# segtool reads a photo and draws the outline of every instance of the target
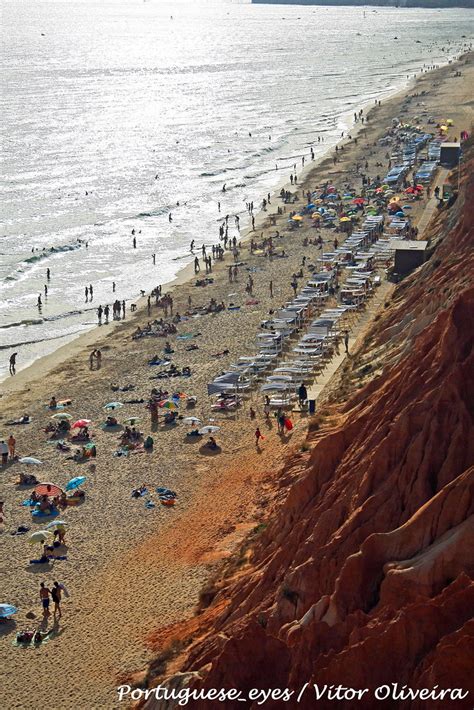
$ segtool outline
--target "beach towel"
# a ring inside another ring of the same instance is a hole
[[[29,560],[30,564],[47,564],[51,561],[58,560],[60,561],[67,560],[67,556],[47,556],[49,557],[45,560],[42,558]]]
[[[155,507],[155,503],[152,501],[150,500],[146,502],[145,505],[146,508],[153,508]]]
[[[35,517],[53,517],[59,514],[59,511],[55,508],[51,507],[49,512],[39,510],[39,509],[32,511],[32,516]]]

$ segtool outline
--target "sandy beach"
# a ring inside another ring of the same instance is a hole
[[[233,413],[211,412],[206,385],[240,356],[255,353],[255,336],[268,312],[292,298],[291,275],[300,269],[303,255],[309,263],[318,257],[315,246],[303,247],[303,241],[316,235],[308,218],[298,230],[288,231],[289,204],[283,214],[275,214],[282,201],[272,195],[267,211],[258,214],[255,234],[243,235],[238,280],[229,284],[227,267],[234,261],[228,251],[223,262],[213,262],[212,285],[196,287],[192,266],[182,272],[172,288],[175,313],[208,304],[211,298],[241,308],[190,318],[178,325],[178,335],[188,334],[188,339],[169,338],[174,352],[171,359],[178,368],[190,367],[192,377],[161,381],[149,379],[160,369],[146,364],[156,354],[162,356],[165,338],[132,339],[132,332],[164,313],[154,306],[148,315],[145,297],[138,304],[138,311],[123,321],[96,329],[1,384],[2,402],[1,432],[5,439],[14,432],[18,455],[38,457],[44,464],[27,470],[62,487],[73,476],[87,475],[84,503],[65,510],[67,559],[43,565],[29,565],[37,550],[27,544],[27,535],[9,535],[21,525],[41,529],[21,504],[31,489],[15,486],[22,466],[13,462],[0,472],[0,500],[5,501],[1,561],[0,601],[14,604],[20,609],[13,622],[0,626],[1,681],[5,708],[115,708],[117,683],[142,668],[150,657],[150,637],[173,622],[191,616],[208,579],[263,519],[266,502],[278,486],[277,473],[282,462],[304,444],[308,418],[293,412],[294,429],[288,436],[278,437],[274,418],[265,420],[258,387]],[[473,54],[458,62],[420,76],[407,91],[369,110],[369,120],[340,145],[337,164],[330,155],[316,165],[307,158],[304,173],[298,170],[298,187],[286,186],[299,194],[294,209],[304,206],[302,193],[328,181],[338,186],[362,184],[354,166],[368,164],[362,171],[369,175],[386,174],[386,147],[376,143],[396,117],[432,130],[425,118],[452,119],[451,138],[472,127]],[[216,436],[222,451],[217,457],[199,451],[202,442],[187,438],[185,424],[152,426],[145,404],[153,386],[196,396],[196,408],[180,412],[222,427]],[[95,471],[88,464],[70,461],[48,441],[44,430],[52,414],[47,405],[52,396],[73,401],[66,411],[76,418],[87,417],[96,447]],[[63,616],[52,638],[38,649],[24,649],[14,646],[15,632],[40,623],[39,583],[64,582],[71,596],[63,603]],[[143,399],[144,403],[128,404],[118,411],[117,418],[140,417],[139,430],[154,437],[154,452],[114,458],[120,432],[103,431],[104,404],[114,400]],[[177,503],[172,509],[159,504],[147,510],[143,498],[132,499],[131,490],[144,483],[150,491],[161,485],[177,492]],[[272,235],[281,233],[274,246],[288,257],[269,259],[249,251],[249,236]],[[367,321],[359,321],[351,333],[350,350],[360,347]],[[425,198],[413,205],[413,225],[430,215]],[[102,351],[102,368],[89,370],[89,354],[94,347]],[[33,418],[30,425],[10,427],[5,423],[27,413]],[[254,432],[257,423],[266,437],[259,452],[255,451]],[[332,248],[334,232],[321,230],[326,252]],[[246,294],[247,268],[253,269],[253,296]],[[135,386],[127,392],[115,392],[110,385]],[[331,386],[331,378],[322,374],[318,384]],[[254,422],[249,418],[250,405],[258,412]],[[423,111],[423,121],[413,121]],[[273,281],[273,299],[268,282]]]

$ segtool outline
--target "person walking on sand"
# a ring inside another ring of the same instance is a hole
[[[91,371],[93,368],[93,364],[94,360],[96,357],[96,351],[95,349],[90,353],[89,358],[89,365]]]
[[[264,438],[260,431],[258,425],[255,431],[255,438],[256,446],[258,449],[260,440],[263,440]]]
[[[350,331],[346,330],[344,332],[344,339],[345,353],[348,354],[349,354],[348,346],[349,342],[349,332]]]
[[[61,601],[62,593],[61,585],[56,581],[54,581],[53,586],[51,590],[51,596],[54,603],[54,618],[58,612],[60,618],[62,617],[62,613],[60,605]]]
[[[96,353],[97,365],[97,369],[100,369],[101,367],[102,359],[102,355],[100,350],[97,350]]]
[[[263,409],[266,419],[269,419],[270,415],[271,408],[270,405],[270,399],[267,394],[265,397],[265,401]]]
[[[103,309],[101,305],[98,306],[97,312],[99,324],[101,324],[102,318]]]
[[[13,460],[15,456],[15,452],[16,440],[13,435],[12,433],[9,437],[7,442],[10,459]]]
[[[12,376],[16,374],[16,365],[17,351],[10,356],[9,361],[9,372]]]
[[[51,614],[49,610],[50,601],[49,597],[51,593],[49,589],[46,587],[44,582],[41,582],[40,587],[40,599],[43,609],[43,615],[46,620]]]
[[[269,285],[270,297],[273,298],[273,282],[274,281],[270,280]]]

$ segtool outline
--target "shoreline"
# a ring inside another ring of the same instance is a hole
[[[101,330],[102,326],[95,325],[88,330],[71,339],[48,354],[39,356],[24,368],[18,370],[15,376],[9,376],[7,372],[4,378],[0,380],[0,399],[10,393],[23,389],[40,377],[45,377],[54,369],[82,352],[87,348],[96,348],[104,334]],[[466,52],[455,59],[449,58],[436,69],[430,69],[403,80],[403,86],[389,90],[386,96],[382,95],[383,103],[395,101],[413,88],[420,77],[450,66],[454,63],[461,62],[470,52]],[[301,181],[298,185],[299,191],[310,180],[312,172],[317,172],[328,159],[336,145],[348,146],[353,142],[346,135],[327,147],[316,160],[307,162],[303,169],[296,168]],[[175,289],[190,282],[195,277],[192,260],[177,271],[173,279],[162,284],[163,293],[174,293]],[[141,310],[146,302],[146,296],[135,299],[137,311],[129,314],[126,321],[111,321],[107,326],[107,334],[119,334],[122,328],[140,319],[143,314]],[[248,226],[243,232],[239,240],[244,245],[258,231],[270,214],[260,209],[255,215],[255,232]],[[367,125],[351,123],[351,111],[341,115],[341,121],[348,120],[344,133],[357,138]],[[281,178],[271,194],[272,199],[277,198],[280,190],[292,187],[288,179]],[[370,115],[370,110],[375,106],[371,101],[360,106],[365,116]],[[213,268],[220,268],[221,262],[214,262]],[[219,216],[217,223],[223,220]]]
[[[27,627],[29,610],[40,616],[36,592],[40,580],[60,579],[72,593],[65,604],[61,635],[25,661],[22,650],[12,647],[10,632],[0,637],[0,644],[10,671],[3,690],[7,704],[28,707],[33,682],[38,708],[54,697],[61,710],[77,707],[116,707],[114,686],[128,674],[144,666],[152,656],[151,636],[159,629],[164,637],[169,624],[192,617],[202,589],[225,559],[237,551],[249,533],[265,521],[265,506],[279,488],[279,466],[291,455],[301,452],[309,420],[295,412],[293,435],[280,441],[273,421],[264,421],[260,391],[252,393],[241,409],[227,415],[210,411],[206,384],[238,355],[251,354],[261,319],[274,307],[291,297],[290,273],[301,265],[301,255],[314,255],[302,242],[305,236],[315,236],[308,225],[283,236],[281,246],[289,250],[288,259],[260,259],[244,248],[242,258],[256,268],[255,283],[257,305],[245,306],[245,275],[231,285],[226,281],[226,265],[216,270],[214,286],[197,290],[186,280],[176,299],[180,307],[191,294],[194,304],[225,296],[231,289],[239,291],[243,306],[238,314],[226,311],[187,321],[182,331],[191,331],[199,348],[191,353],[173,336],[174,363],[191,365],[193,378],[170,384],[198,397],[195,415],[221,425],[218,438],[223,450],[217,459],[204,455],[185,436],[185,425],[156,427],[154,453],[115,459],[116,435],[103,432],[98,424],[104,417],[103,405],[111,399],[110,383],[135,384],[137,396],[144,396],[156,382],[150,380],[155,371],[146,365],[151,355],[162,350],[164,339],[130,340],[132,328],[147,321],[146,309],[100,338],[105,347],[102,369],[90,371],[79,350],[63,367],[52,368],[44,380],[32,379],[27,390],[8,393],[3,399],[5,420],[30,406],[34,425],[16,430],[18,452],[46,461],[40,475],[61,485],[78,472],[87,472],[85,504],[67,510],[69,559],[32,572],[27,563],[32,551],[25,539],[4,533],[4,595],[21,609],[16,621],[18,630]],[[46,442],[42,427],[51,414],[44,406],[52,395],[72,398],[71,414],[91,418],[98,452],[95,471],[67,461]],[[345,151],[340,163],[333,166],[330,157],[315,165],[307,183],[328,179],[339,185],[355,179],[354,166],[361,154],[369,157],[371,174],[386,148],[373,146],[412,89],[407,89],[399,99],[384,102],[369,122],[365,138]],[[466,77],[453,79],[454,64],[418,78],[419,83],[430,90],[427,101],[444,112],[458,100],[465,109],[469,87]],[[21,501],[25,494],[13,484],[19,468],[14,464],[3,473],[2,486],[7,531],[26,521]],[[176,508],[147,510],[141,500],[132,500],[130,490],[144,482],[151,487],[166,485],[179,493]],[[262,455],[256,452],[248,405],[254,406],[265,435]],[[143,416],[141,428],[147,433],[150,429],[144,405],[126,404],[122,416]],[[268,278],[274,279],[275,300],[268,296]],[[215,359],[214,354],[225,347],[231,352]],[[37,681],[47,664],[49,671],[39,685]],[[335,234],[323,229],[328,245]],[[21,672],[24,682],[19,688],[16,678]],[[416,216],[424,214],[424,199]],[[352,341],[360,345],[363,333]],[[468,72],[472,78],[472,52]]]

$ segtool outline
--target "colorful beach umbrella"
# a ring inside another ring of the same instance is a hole
[[[17,613],[18,609],[14,606],[6,603],[2,603],[1,605],[0,603],[0,618],[6,618]]]
[[[86,476],[79,476],[71,479],[66,485],[66,490],[68,491],[73,490],[80,487],[87,480]]]
[[[366,199],[361,197],[359,197],[352,200],[352,204],[359,205],[363,205],[366,203]]]
[[[125,425],[126,424],[131,424],[132,426],[139,422],[141,418],[137,417],[130,417],[124,420]]]
[[[169,400],[165,400],[165,401],[159,403],[159,407],[166,409],[170,409],[175,410],[179,409],[178,405],[173,401]]]
[[[33,457],[24,457],[19,459],[19,463],[21,463],[27,465],[42,465],[43,462]]]
[[[91,420],[85,419],[78,419],[72,426],[72,428],[83,428],[88,426],[91,422]]]
[[[62,494],[63,492],[61,488],[55,484],[47,482],[45,483],[41,483],[36,486],[34,490],[36,494],[41,496],[45,495],[49,497],[54,497]]]
[[[69,420],[73,419],[72,415],[71,415],[67,413],[59,413],[52,415],[52,417],[50,418],[57,420]]]
[[[294,221],[303,221],[303,217],[300,215],[294,215],[291,219]]]

